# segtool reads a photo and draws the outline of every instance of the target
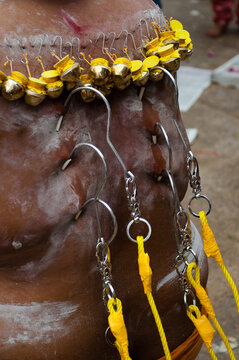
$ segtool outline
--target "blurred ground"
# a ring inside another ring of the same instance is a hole
[[[213,229],[225,263],[235,282],[239,286],[239,177],[239,89],[212,84],[188,112],[181,114],[186,128],[198,128],[199,134],[192,148],[199,162],[203,191],[212,201],[213,209],[208,219]],[[182,65],[194,66],[205,69],[214,69],[239,53],[239,30],[235,23],[231,23],[228,32],[218,39],[211,39],[205,36],[205,32],[212,24],[212,13],[210,0],[163,0],[163,11],[167,17],[172,16],[182,21],[184,28],[190,32],[195,48],[193,56]],[[234,351],[235,356],[239,360],[239,319],[230,288],[216,264],[210,260],[209,265],[210,269],[208,285],[209,294],[216,311],[217,316],[226,334],[237,339],[238,346]],[[203,360],[212,359],[204,347],[196,360]],[[218,359],[223,360],[230,357],[225,353],[217,352]],[[221,342],[221,337],[215,336],[216,351]],[[194,220],[199,230],[201,224]],[[188,196],[192,195],[190,190]]]

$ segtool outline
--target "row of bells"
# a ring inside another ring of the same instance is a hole
[[[146,56],[144,61],[138,60],[132,60],[122,57],[114,59],[111,67],[105,58],[96,58],[91,61],[88,74],[82,74],[82,69],[78,63],[71,59],[68,55],[56,63],[53,70],[44,71],[39,79],[31,77],[28,80],[25,75],[17,71],[13,71],[10,76],[6,76],[3,72],[0,71],[0,86],[2,94],[4,98],[11,101],[16,100],[24,96],[26,103],[33,106],[37,106],[48,96],[53,99],[60,96],[65,86],[68,91],[80,86],[90,86],[95,88],[102,92],[105,96],[109,95],[113,87],[123,90],[129,86],[132,82],[137,86],[144,86],[150,78],[151,81],[159,81],[163,78],[164,72],[154,67],[161,66],[173,73],[177,71],[180,65],[180,61],[191,55],[192,51],[192,45],[188,33],[184,34],[185,30],[180,29],[175,31],[168,31],[163,33],[163,37],[157,37],[146,44],[145,47]],[[81,96],[84,102],[91,102],[96,98],[96,93],[88,89],[81,90]],[[176,40],[175,34],[177,31],[182,33],[181,36],[183,39]]]

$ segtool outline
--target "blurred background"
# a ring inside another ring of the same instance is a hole
[[[199,162],[203,193],[209,197],[213,207],[208,219],[210,225],[213,230],[225,263],[239,289],[239,142],[239,64],[225,66],[227,72],[234,72],[233,82],[238,84],[238,88],[223,85],[216,83],[211,83],[211,70],[214,70],[239,54],[239,27],[236,23],[236,17],[230,23],[227,31],[217,38],[211,38],[206,35],[207,30],[213,26],[213,13],[210,0],[161,0],[164,13],[167,18],[174,17],[182,22],[185,29],[189,31],[194,45],[194,52],[191,58],[181,64],[186,67],[190,66],[198,68],[189,71],[186,75],[188,84],[194,84],[200,76],[196,69],[207,69],[205,81],[209,81],[199,98],[187,111],[182,112],[182,117],[186,128],[194,128],[198,129],[198,134],[192,145],[192,149]],[[210,258],[209,263],[209,273],[208,290],[218,318],[227,336],[231,338],[231,342],[236,358],[239,359],[239,318],[232,293],[230,288],[216,263]],[[216,335],[214,339],[214,349],[219,359],[229,359],[228,354],[224,352],[220,337]],[[211,359],[206,349],[203,348],[197,360],[204,360]],[[200,223],[194,217],[193,221],[201,231]],[[191,196],[190,188],[185,199]],[[180,76],[184,77],[185,68]],[[184,206],[188,206],[186,200],[184,200]],[[183,87],[179,91],[184,91]],[[190,79],[190,71],[192,75]]]

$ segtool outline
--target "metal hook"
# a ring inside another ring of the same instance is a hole
[[[50,47],[53,47],[56,43],[59,38],[59,43],[60,47],[59,56],[61,58],[63,57],[62,54],[63,41],[62,36],[57,35],[50,44]]]
[[[141,39],[141,43],[143,40],[143,34],[142,25],[143,27],[142,23],[144,22],[146,29],[148,39],[150,39],[151,36],[150,35],[148,24],[149,23],[145,20],[147,19],[142,18],[139,22],[140,29]]]
[[[94,92],[99,95],[104,102],[106,106],[107,110],[107,125],[106,136],[106,140],[111,149],[121,165],[124,171],[124,175],[125,179],[127,179],[128,173],[127,169],[123,161],[112,143],[110,139],[110,134],[111,114],[111,108],[109,103],[105,96],[98,90],[94,88],[89,86],[84,86],[86,87],[79,87],[73,90],[72,91],[68,96],[64,104],[65,109],[66,108],[72,96],[76,93],[82,90],[90,90]],[[57,133],[60,130],[61,124],[63,120],[64,115],[61,115],[59,118],[56,129]]]
[[[162,124],[160,122],[156,122],[154,126],[154,128],[153,132],[152,139],[153,144],[157,145],[157,128],[159,127],[161,131],[162,132],[166,142],[168,148],[169,156],[169,169],[171,173],[172,171],[172,150],[171,146],[167,133],[164,128]]]
[[[138,49],[135,42],[134,35],[130,32],[128,32],[128,34],[131,38],[133,43],[134,48],[137,52]],[[128,39],[127,37],[127,41],[128,43]]]
[[[105,33],[101,32],[98,36],[96,40],[95,39],[95,44],[97,44],[97,43],[100,39],[102,35],[102,49],[101,49],[103,54],[105,54],[105,49],[104,51],[105,47],[105,43],[106,37]]]
[[[72,53],[71,57],[73,54],[74,43],[76,42],[77,44],[76,54],[77,54],[76,56],[79,60],[79,57],[81,49],[81,42],[79,38],[78,37],[74,37],[73,39],[72,37]]]
[[[97,147],[90,143],[78,143],[74,148],[70,154],[70,155],[69,159],[66,160],[62,166],[62,170],[64,171],[71,162],[75,151],[79,148],[83,146],[86,146],[92,148],[98,155],[101,159],[103,163],[104,167],[104,178],[102,183],[97,192],[96,191],[95,199],[97,199],[102,191],[105,185],[107,180],[108,172],[107,166],[104,155],[102,153]]]
[[[118,225],[116,217],[113,211],[109,205],[105,202],[103,200],[94,198],[90,198],[84,203],[78,212],[75,216],[75,220],[77,220],[80,216],[85,207],[92,202],[96,202],[99,203],[105,207],[109,212],[111,216],[113,221],[114,229],[112,236],[111,235],[110,239],[107,244],[110,245],[111,241],[112,242],[116,235],[118,230]],[[98,230],[101,234],[101,230],[99,228]]]
[[[167,70],[164,68],[160,66],[156,66],[152,68],[151,67],[150,71],[157,70],[157,69],[161,70],[169,77],[173,84],[175,89],[175,98],[174,111],[173,120],[179,134],[185,148],[187,152],[192,154],[191,150],[189,149],[187,144],[176,120],[176,118],[178,107],[178,89],[176,81],[172,74]]]

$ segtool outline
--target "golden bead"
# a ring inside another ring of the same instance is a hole
[[[151,81],[152,81],[156,82],[161,80],[164,76],[164,74],[163,70],[157,69],[153,70],[151,70],[150,73],[149,77]]]
[[[137,86],[144,86],[147,82],[149,78],[149,71],[147,70],[148,71],[143,71],[140,77],[136,79],[133,83]]]
[[[11,101],[16,100],[20,98],[24,95],[25,91],[25,87],[27,86],[28,80],[22,73],[15,71],[4,81],[3,80],[2,89],[2,94],[4,98]]]
[[[108,86],[105,86],[101,87],[97,87],[97,91],[98,89],[105,97],[109,96],[111,92],[111,88],[107,87]],[[96,97],[99,99],[103,99],[99,96],[101,95],[96,94]]]
[[[57,82],[49,84],[48,83],[46,87],[47,89],[47,94],[50,98],[54,99],[59,97],[62,93],[64,88],[63,83],[61,81],[57,81]]]
[[[90,102],[92,102],[96,97],[96,92],[95,92],[92,90],[87,89],[83,89],[82,91],[81,89],[81,96],[83,101],[87,103]],[[86,87],[93,87],[92,83],[91,83],[87,74],[85,74],[80,77],[81,83],[81,86]]]
[[[11,101],[16,100],[20,98],[24,95],[25,91],[25,87],[22,85],[17,81],[11,78],[8,78],[7,80],[3,82],[2,87],[2,94],[4,98]]]
[[[28,83],[27,88],[25,92],[25,101],[28,105],[35,106],[39,105],[45,98],[46,96],[46,82],[36,78],[30,77]]]
[[[74,63],[71,67],[67,68],[61,75],[60,77],[62,81],[71,82],[75,82],[79,78],[81,71],[79,64],[80,63]]]
[[[97,58],[91,61],[91,65],[88,76],[89,76],[90,82],[98,86],[102,86],[106,84],[107,83],[109,79],[111,74],[111,70],[108,64],[108,61],[102,58]]]
[[[178,49],[180,56],[181,60],[185,60],[187,58],[188,50],[187,48],[180,48]]]
[[[58,98],[61,94],[64,88],[63,83],[60,79],[59,81],[59,72],[58,74],[57,70],[48,70],[50,71],[46,71],[41,74],[41,80],[47,83],[46,87],[48,96],[53,99]]]
[[[116,83],[115,82],[115,87],[120,90],[124,90],[125,89],[129,86],[131,82],[131,77],[129,80],[120,82],[120,81]]]
[[[179,69],[180,65],[180,58],[170,58],[170,59],[166,61],[162,61],[161,63],[163,67],[164,67],[169,71],[173,73],[177,71]]]
[[[114,62],[113,66],[112,67],[112,74],[113,82],[116,83],[120,84],[128,82],[131,78],[131,61],[125,58],[117,58]]]
[[[45,99],[46,95],[38,93],[33,89],[27,89],[25,92],[25,97],[24,97],[26,104],[33,106],[37,106],[38,105]]]

